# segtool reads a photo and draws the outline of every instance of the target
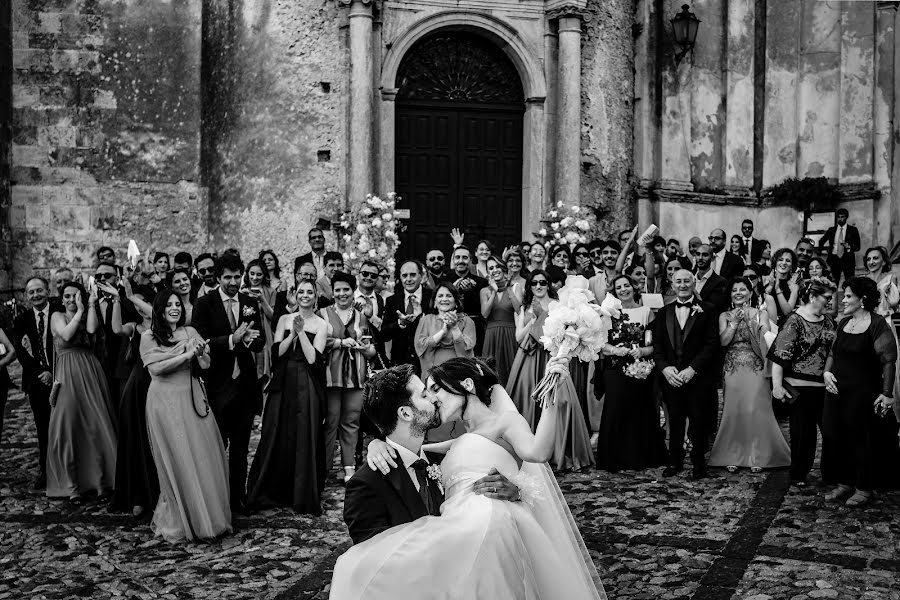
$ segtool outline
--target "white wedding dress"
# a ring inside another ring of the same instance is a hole
[[[446,494],[440,517],[425,517],[387,530],[365,542],[354,546],[339,558],[334,570],[330,598],[334,600],[378,599],[391,600],[463,599],[544,600],[607,599],[599,578],[553,475],[546,464],[524,463],[521,471],[513,456],[497,443],[478,434],[466,433],[456,440],[441,465],[443,482]],[[509,502],[490,499],[472,492],[473,483],[495,467],[520,487],[524,502]]]

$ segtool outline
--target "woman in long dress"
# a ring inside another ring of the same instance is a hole
[[[517,410],[533,429],[537,426],[541,410],[531,398],[531,393],[545,374],[550,355],[539,342],[551,301],[558,296],[550,286],[550,279],[544,270],[535,270],[529,274],[522,308],[516,318],[516,336],[519,346],[506,387]],[[571,377],[565,377],[558,383],[557,395],[562,398],[557,434],[550,462],[556,470],[581,469],[595,464],[590,444],[590,434],[579,401],[578,395]]]
[[[864,263],[867,272],[866,276],[875,282],[879,295],[878,305],[872,310],[885,319],[891,331],[897,340],[897,331],[892,324],[892,315],[900,309],[900,286],[891,272],[891,264],[887,250],[882,246],[867,249],[865,254]],[[897,371],[893,388],[895,398],[900,398],[900,358],[896,366]],[[895,402],[893,408],[896,418],[900,421],[900,402]]]
[[[215,418],[210,409],[203,384],[193,372],[192,366],[195,362],[200,369],[208,369],[210,362],[207,343],[193,328],[184,326],[185,314],[178,296],[170,290],[164,290],[154,299],[151,329],[142,334],[140,347],[141,357],[151,376],[147,397],[147,428],[159,480],[160,495],[151,524],[152,532],[170,542],[214,539],[231,531],[231,511],[229,501],[229,479],[224,446]]]
[[[54,380],[60,384],[56,403],[52,407],[48,431],[47,478],[46,496],[51,497],[64,497],[78,503],[85,492],[95,491],[100,498],[111,494],[115,482],[117,437],[113,418],[114,410],[106,378],[99,362],[93,352],[92,336],[99,329],[99,321],[96,311],[97,297],[93,293],[89,299],[83,286],[74,282],[67,282],[60,292],[65,312],[56,312],[49,319],[55,345]],[[118,295],[110,300],[118,303]]]
[[[752,282],[742,277],[733,280],[730,287],[733,310],[722,313],[719,318],[720,341],[727,350],[724,361],[724,406],[722,418],[709,461],[710,466],[726,467],[729,472],[735,472],[738,467],[748,467],[755,473],[763,469],[789,466],[791,462],[790,448],[781,431],[773,412],[769,384],[765,376],[765,343],[763,335],[769,328],[767,312],[752,307]]]
[[[440,469],[445,496],[440,517],[428,516],[389,529],[349,549],[335,564],[330,599],[351,600],[366,598],[374,600],[470,598],[556,600],[592,600],[606,598],[600,579],[557,484],[544,461],[552,455],[565,405],[560,401],[544,410],[535,434],[517,411],[492,370],[481,360],[458,357],[434,369],[424,391],[438,403],[441,421],[462,420],[468,432],[452,441],[423,446],[424,451],[447,452]],[[524,502],[506,502],[474,493],[473,484],[494,468],[519,486]],[[568,360],[553,358],[546,367],[567,380]],[[379,456],[386,459],[385,443]]]
[[[612,473],[624,470],[640,470],[667,464],[668,458],[664,432],[661,428],[653,390],[652,372],[643,378],[630,375],[625,371],[639,360],[650,361],[653,353],[652,340],[645,335],[654,319],[651,308],[639,305],[640,293],[636,284],[628,275],[620,275],[611,281],[612,293],[622,304],[621,318],[614,320],[603,350],[604,370],[594,376],[603,376],[605,394],[597,447],[597,466]]]
[[[321,515],[321,496],[327,474],[323,426],[326,398],[323,354],[327,337],[327,325],[315,312],[317,294],[314,282],[302,281],[296,287],[296,300],[300,311],[283,315],[277,324],[272,352],[275,366],[263,417],[261,438],[251,466],[248,485],[249,506],[253,509],[286,506],[299,513]]]
[[[487,264],[489,285],[480,291],[481,313],[486,323],[486,329],[482,354],[494,358],[495,368],[502,383],[507,381],[511,364],[515,356],[517,346],[515,336],[515,314],[521,305],[521,299],[508,284],[508,270],[506,265],[499,257],[493,256],[488,259]]]
[[[898,424],[893,412],[895,371],[898,352],[895,338],[888,323],[876,311],[882,294],[869,278],[855,277],[846,282],[842,301],[844,312],[826,363],[824,377],[827,391],[823,419],[822,460],[830,466],[823,470],[823,481],[838,486],[826,495],[826,500],[833,502],[846,500],[846,504],[852,507],[864,505],[872,500],[874,491],[896,489],[900,483],[900,450],[897,445]]]

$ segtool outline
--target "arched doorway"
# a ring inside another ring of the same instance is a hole
[[[425,37],[410,48],[399,66],[395,142],[396,189],[411,212],[400,254],[404,257],[423,258],[430,247],[451,249],[450,229],[457,226],[464,231],[470,246],[485,237],[501,248],[520,240],[522,226],[522,159],[524,98],[521,81],[515,67],[502,50],[488,40],[472,33],[443,31]]]

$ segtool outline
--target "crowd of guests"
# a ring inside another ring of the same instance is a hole
[[[834,225],[817,245],[804,237],[792,248],[776,248],[754,236],[753,222],[745,219],[739,236],[715,228],[707,239],[640,238],[636,227],[612,239],[574,245],[525,242],[499,250],[487,239],[468,245],[464,233],[453,230],[453,249],[432,248],[422,259],[402,261],[395,275],[373,260],[348,273],[341,253],[326,249],[326,235],[317,228],[308,233],[310,252],[295,259],[289,273],[270,249],[246,262],[235,248],[218,255],[158,254],[135,268],[121,265],[111,247],[99,248],[95,270],[81,275],[65,267],[53,273],[53,284],[36,275],[25,283],[25,306],[9,331],[0,330],[0,393],[4,401],[10,384],[5,366],[18,358],[38,434],[40,467],[33,485],[51,497],[82,503],[88,495],[110,499],[112,508],[152,517],[152,530],[170,540],[214,538],[230,532],[232,515],[272,507],[290,507],[299,513],[321,514],[321,493],[337,459],[339,480],[348,481],[363,460],[364,438],[381,436],[361,411],[364,384],[372,371],[394,364],[411,364],[420,375],[454,357],[488,357],[522,415],[535,427],[541,410],[529,397],[550,359],[539,340],[553,301],[569,275],[582,275],[599,301],[611,293],[623,306],[596,364],[573,362],[557,393],[563,400],[551,467],[561,470],[595,467],[613,472],[663,467],[662,476],[677,476],[689,454],[694,479],[707,477],[707,465],[733,470],[789,467],[793,483],[804,486],[815,459],[818,429],[822,435],[821,479],[832,486],[825,499],[859,506],[898,484],[897,340],[890,320],[900,301],[887,250],[877,246],[864,251],[865,274],[855,275],[860,236],[841,209]],[[450,423],[428,432],[428,441],[441,441],[463,433]],[[249,443],[256,416],[261,416],[261,441],[249,465]],[[776,417],[789,419],[789,445]],[[719,421],[719,389],[724,399]]]

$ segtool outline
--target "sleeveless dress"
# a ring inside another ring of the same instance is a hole
[[[892,320],[892,305],[896,305],[900,298],[900,292],[890,276],[884,276],[878,281],[876,286],[880,294],[879,304],[874,312],[885,318],[896,341],[900,346],[900,340],[897,336],[897,330],[893,327]],[[900,400],[900,355],[898,355],[893,397]],[[895,416],[900,422],[900,401],[894,402],[894,410]]]
[[[159,479],[160,494],[151,525],[153,532],[170,542],[199,539],[212,539],[231,531],[231,513],[229,495],[229,479],[224,446],[215,418],[208,405],[204,385],[191,371],[191,361],[170,372],[151,376],[146,411],[148,434]],[[186,339],[177,340],[173,346],[161,346],[153,339],[151,331],[141,335],[141,357],[146,367],[184,353]],[[190,336],[202,339],[193,328],[176,330],[176,335],[187,331]]]
[[[484,357],[492,358],[495,362],[495,370],[498,375],[498,379],[502,384],[507,382],[510,372],[510,368],[516,354],[517,346],[515,338],[515,328],[514,309],[510,296],[511,292],[507,289],[500,293],[486,321],[486,329],[482,353]]]
[[[655,400],[652,373],[647,379],[638,379],[626,375],[623,369],[635,361],[632,357],[604,356],[602,373],[595,374],[603,378],[605,393],[602,416],[600,422],[597,451],[597,464],[599,468],[613,472],[624,470],[638,470],[665,465],[669,459],[665,443],[665,433],[660,426]],[[622,310],[622,318],[615,320],[608,339],[610,344],[637,345],[642,346],[651,311],[647,306]]]
[[[262,423],[262,434],[250,471],[248,487],[248,505],[254,508],[289,507],[299,513],[318,515],[322,513],[320,501],[327,472],[326,466],[323,423],[326,398],[323,354],[316,352],[316,364],[309,364],[299,343],[295,343],[283,356],[278,357],[278,343],[271,348],[275,363]],[[312,345],[316,335],[305,332]]]
[[[51,410],[48,432],[47,477],[46,496],[51,497],[67,497],[93,490],[102,495],[112,490],[115,484],[117,435],[113,419],[114,411],[106,376],[99,361],[94,355],[89,335],[84,329],[79,329],[70,341],[54,336],[55,358],[54,378],[61,384],[56,404]]]
[[[560,381],[557,393],[561,403],[557,425],[558,429],[555,441],[554,451],[550,463],[556,470],[579,469],[594,465],[594,457],[590,444],[590,432],[587,427],[572,378],[568,377]],[[548,314],[545,310],[536,320],[518,350],[512,365],[509,379],[506,388],[516,408],[534,430],[539,420],[541,409],[530,396],[537,383],[544,376],[549,354],[538,341],[542,333],[543,326]]]
[[[141,333],[135,332],[130,341],[133,364],[131,373],[124,387],[119,409],[118,430],[117,464],[115,490],[111,506],[111,510],[131,511],[133,507],[140,506],[149,509],[155,506],[159,496],[159,483],[147,432],[146,413],[147,392],[150,384],[151,378],[140,357],[140,347]]]
[[[723,388],[724,407],[721,421],[709,461],[710,466],[727,466],[772,468],[789,466],[791,462],[790,447],[779,427],[772,406],[769,383],[765,376],[765,363],[761,346],[762,332],[757,321],[740,321],[726,352],[724,361]]]
[[[478,434],[466,433],[456,440],[441,465],[445,499],[439,517],[428,516],[391,528],[364,542],[354,546],[338,559],[334,569],[330,596],[332,600],[382,599],[386,600],[489,599],[577,600],[606,598],[590,558],[558,487],[545,465],[524,463],[521,469],[512,455],[495,442]],[[524,502],[509,502],[491,499],[472,493],[473,483],[489,472],[494,467],[525,490]]]

